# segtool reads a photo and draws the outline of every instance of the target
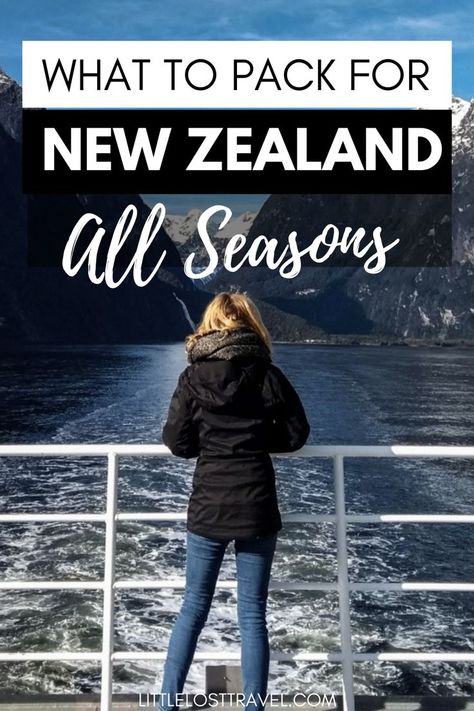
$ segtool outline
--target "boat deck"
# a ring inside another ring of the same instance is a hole
[[[383,697],[355,695],[355,711],[474,711],[474,697],[397,696]],[[32,696],[0,696],[0,711],[100,711],[100,699],[98,694],[64,695],[59,694],[47,695],[40,694]],[[152,698],[148,704],[142,699],[140,703],[138,695],[113,695],[112,711],[140,711],[144,709],[158,709],[158,705],[153,705]],[[280,705],[267,705],[267,710],[278,711],[328,711],[342,711],[342,697],[336,697],[337,706],[309,705],[291,704],[291,696]],[[204,706],[201,694],[195,707],[182,705],[181,709],[201,709],[205,708],[220,709],[243,709],[238,703]]]

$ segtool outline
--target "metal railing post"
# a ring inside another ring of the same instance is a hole
[[[116,528],[117,498],[118,461],[118,455],[114,452],[109,452],[108,457],[107,489],[106,498],[105,535],[103,594],[103,623],[102,646],[101,691],[100,711],[112,711],[113,676],[112,656],[114,649],[114,588],[115,566]]]
[[[337,552],[337,567],[340,627],[342,662],[343,692],[343,711],[355,711],[355,706],[353,684],[353,657],[350,612],[349,579],[347,557],[347,540],[346,517],[344,482],[344,463],[343,456],[337,454],[333,459],[333,464],[335,495],[336,530]]]

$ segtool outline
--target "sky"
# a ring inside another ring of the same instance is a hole
[[[143,194],[142,197],[147,204],[152,206],[159,201],[164,203],[168,214],[181,214],[186,213],[191,209],[195,209],[206,210],[209,206],[217,204],[227,206],[233,211],[233,216],[237,216],[245,212],[258,212],[264,202],[270,196],[266,194],[221,194],[217,195],[201,194],[186,195],[168,194]]]
[[[286,0],[220,0],[77,0],[0,0],[0,67],[21,84],[21,40],[185,40],[208,39],[244,40],[451,40],[453,44],[453,94],[466,99],[474,98],[474,0],[461,0],[454,3],[447,0],[299,0],[295,2]],[[235,211],[254,210],[265,196],[228,196],[228,206]],[[186,212],[186,204],[180,206],[174,199],[174,212]],[[147,202],[153,201],[154,196],[147,196]],[[196,200],[205,196],[193,196]]]
[[[32,40],[183,39],[267,40],[271,39],[356,40],[451,40],[453,44],[453,93],[469,100],[474,96],[474,0],[331,0],[238,0],[172,0],[56,0],[0,0],[0,66],[18,81],[21,77],[21,40]]]

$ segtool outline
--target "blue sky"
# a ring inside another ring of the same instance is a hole
[[[453,89],[455,94],[469,99],[474,96],[474,1],[421,0],[300,0],[293,2],[286,0],[198,0],[75,0],[0,0],[0,65],[18,81],[21,77],[21,40],[26,39],[257,39],[354,39],[359,40],[444,39],[453,41]]]
[[[451,40],[453,44],[453,94],[468,99],[474,98],[474,0],[462,0],[452,4],[445,0],[300,0],[293,2],[286,0],[171,0],[34,0],[0,0],[0,66],[17,81],[21,80],[21,40],[183,39],[263,40],[267,39],[398,40]],[[232,196],[226,196],[234,212],[256,208],[264,196]],[[206,196],[192,196],[198,201]]]
[[[162,194],[158,195],[152,194],[143,194],[142,196],[146,203],[152,206],[158,201],[163,202],[167,208],[167,213],[172,214],[187,212],[190,208],[203,210],[214,204],[223,204],[231,208],[235,216],[247,211],[254,212],[258,211],[268,196],[267,194],[230,194],[221,194],[217,195],[201,194],[188,195],[168,194]]]

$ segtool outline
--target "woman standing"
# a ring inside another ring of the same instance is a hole
[[[266,607],[271,567],[278,533],[282,526],[275,484],[275,476],[270,453],[293,451],[303,446],[309,436],[309,426],[299,397],[283,373],[272,363],[270,336],[255,305],[247,296],[237,293],[220,293],[207,306],[196,332],[187,338],[186,345],[189,365],[181,374],[170,404],[167,421],[163,430],[163,441],[174,455],[186,458],[198,457],[188,509],[187,526],[186,585],[183,603],[170,637],[161,693],[161,711],[172,711],[178,707],[176,696],[182,692],[200,633],[208,616],[223,555],[229,543],[234,540],[237,575],[237,609],[241,640],[241,661],[245,707],[251,710],[261,711],[267,690],[269,663],[269,646],[266,622]]]

